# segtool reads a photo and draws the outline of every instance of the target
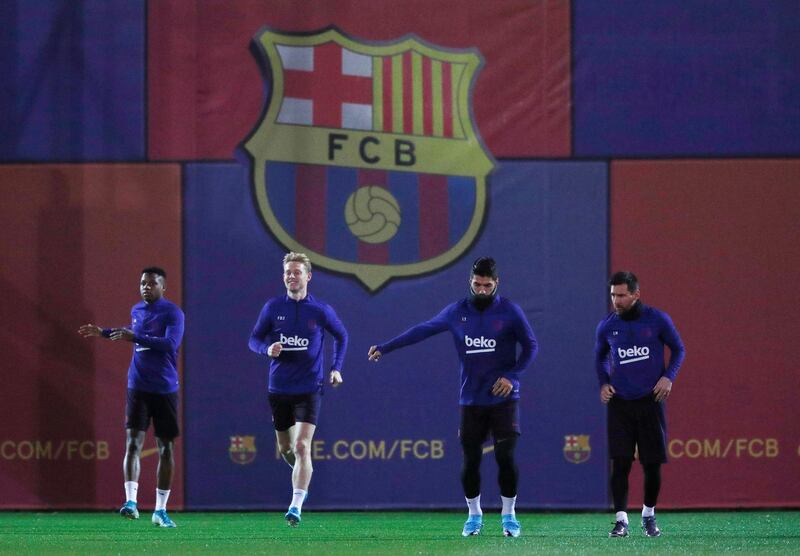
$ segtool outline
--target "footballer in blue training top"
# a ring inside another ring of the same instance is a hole
[[[160,527],[171,528],[177,527],[165,511],[171,488],[174,465],[173,441],[179,434],[178,411],[178,394],[179,384],[176,364],[178,351],[184,332],[184,314],[178,306],[164,298],[166,287],[166,273],[161,267],[149,267],[142,270],[140,289],[142,301],[132,307],[130,327],[104,328],[91,324],[80,326],[79,333],[85,337],[102,337],[117,341],[129,341],[133,343],[133,354],[128,373],[126,415],[126,451],[123,464],[125,483],[126,501],[120,510],[121,515],[130,519],[138,519],[137,497],[140,468],[140,456],[147,428],[152,420],[159,451],[158,480],[156,495],[156,507],[151,521]]]
[[[449,305],[433,318],[415,326],[387,342],[370,347],[368,358],[375,362],[383,355],[445,331],[451,333],[460,362],[460,392],[461,422],[459,434],[464,458],[462,484],[467,502],[469,515],[462,531],[463,537],[480,534],[482,526],[482,512],[480,504],[480,464],[483,451],[482,446],[490,431],[494,440],[495,456],[498,465],[502,507],[501,523],[504,535],[514,537],[520,535],[520,525],[515,515],[518,475],[513,453],[520,433],[519,418],[520,377],[536,356],[538,345],[532,329],[520,307],[497,293],[499,278],[494,258],[482,257],[474,262],[469,279],[470,293],[468,297]]]
[[[609,454],[612,464],[611,487],[615,510],[615,526],[609,534],[610,538],[628,536],[628,478],[636,450],[644,473],[644,504],[642,512],[642,526],[645,536],[658,537],[661,533],[656,523],[655,508],[661,485],[661,465],[666,462],[666,420],[664,405],[685,355],[683,343],[669,316],[660,310],[644,305],[640,300],[640,291],[637,277],[632,272],[616,272],[609,281],[611,299],[615,311],[600,322],[596,329],[595,364],[600,386],[601,402],[608,404],[608,436]],[[670,348],[669,364],[664,364],[665,346]]]
[[[348,343],[347,331],[332,308],[308,294],[307,287],[312,277],[311,262],[304,253],[287,253],[283,263],[286,294],[267,301],[260,313],[248,343],[251,351],[270,358],[268,394],[278,446],[283,458],[292,468],[292,500],[285,516],[288,525],[295,527],[300,524],[302,510],[312,475],[311,444],[316,427],[324,381],[323,345],[326,330],[333,338],[333,360],[330,366],[329,383],[335,387],[342,383],[341,371]]]

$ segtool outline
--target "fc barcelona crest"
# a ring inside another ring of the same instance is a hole
[[[331,28],[305,36],[261,30],[255,40],[262,52],[271,89],[268,105],[259,124],[244,145],[253,162],[253,179],[258,208],[268,228],[288,250],[307,252],[315,265],[355,276],[373,292],[392,278],[429,273],[458,259],[476,239],[486,210],[486,178],[494,167],[494,161],[482,144],[472,118],[470,93],[482,61],[477,51],[436,48],[411,35],[387,44],[356,41]]]
[[[233,462],[241,465],[245,465],[253,462],[257,454],[254,436],[241,436],[237,435],[230,437],[229,456]]]
[[[563,449],[564,457],[568,462],[578,464],[586,462],[590,458],[591,452],[590,442],[590,435],[566,435]]]

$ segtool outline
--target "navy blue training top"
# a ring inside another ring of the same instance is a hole
[[[415,326],[389,341],[376,347],[383,354],[416,343],[446,330],[451,332],[460,363],[460,405],[494,405],[512,399],[519,399],[519,378],[536,356],[538,345],[533,331],[520,307],[509,300],[497,295],[490,306],[480,312],[467,298],[449,305],[433,318]],[[512,393],[507,397],[494,396],[491,392],[492,387],[499,377],[505,377],[513,383]],[[521,353],[517,358],[517,344],[521,344]]]
[[[595,357],[596,370],[600,386],[611,383],[620,399],[637,399],[651,395],[657,381],[663,376],[674,381],[685,356],[685,349],[681,339],[669,316],[660,310],[639,303],[640,307],[631,308],[632,313],[627,317],[612,313],[599,323],[596,330]],[[664,360],[664,345],[670,348],[669,364],[665,367]]]
[[[332,308],[310,295],[298,301],[285,295],[269,299],[262,308],[248,343],[250,350],[265,356],[270,345],[275,342],[281,342],[282,350],[278,358],[270,358],[269,373],[269,392],[279,394],[307,394],[321,391],[324,383],[323,370],[323,347],[325,329],[333,336],[333,359],[330,369],[341,371],[348,342],[348,333]]]
[[[134,351],[128,372],[128,388],[151,393],[166,394],[176,392],[179,387],[178,374],[176,364],[178,350],[184,333],[184,313],[178,306],[163,298],[149,303],[142,301],[132,307],[130,328],[134,335]],[[103,329],[102,335],[108,338],[114,329]]]

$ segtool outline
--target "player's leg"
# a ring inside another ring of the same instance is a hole
[[[291,405],[286,402],[286,396],[274,394],[270,394],[269,398],[276,435],[276,441],[279,452],[286,463],[292,468],[295,466],[295,455],[293,451],[294,413]]]
[[[309,487],[313,472],[313,464],[311,455],[312,443],[320,407],[321,398],[318,393],[309,395],[297,396],[293,403],[295,423],[292,444],[292,449],[295,459],[292,476],[292,500],[285,516],[287,523],[291,526],[296,526],[300,523],[303,504],[307,497]]]
[[[145,438],[145,431],[141,430],[134,430],[130,428],[126,430],[126,449],[123,462],[124,477],[126,482],[135,482],[138,490],[138,484],[140,473],[140,457]]]
[[[171,491],[171,484],[174,473],[174,439],[168,438],[156,438],[159,456],[157,472],[156,504],[152,518],[152,522],[159,527],[172,528],[176,527],[176,525],[167,514],[166,507]]]
[[[296,461],[295,454],[293,450],[293,439],[294,425],[285,431],[276,431],[276,441],[282,459],[293,469]]]
[[[629,486],[629,476],[632,466],[633,458],[617,457],[611,459],[611,473],[610,484],[615,515],[615,526],[609,535],[613,537],[623,537],[628,535],[628,529],[629,523],[627,513]]]
[[[515,458],[515,450],[520,433],[519,404],[515,399],[493,406],[491,413],[491,428],[494,439],[494,447],[495,457],[498,467],[498,481],[500,488],[502,509],[501,514],[501,523],[504,536],[517,537],[521,535],[521,526],[516,517],[515,510],[519,473]]]
[[[644,502],[645,510],[652,510],[653,515],[660,491],[661,483],[661,463],[642,464],[644,475]]]
[[[607,431],[608,435],[609,455],[611,462],[611,471],[610,484],[614,506],[615,518],[615,525],[609,533],[609,537],[624,537],[628,536],[629,521],[627,512],[629,485],[629,475],[634,457],[637,439],[636,426],[636,421],[632,402],[613,397],[608,405]]]
[[[174,473],[174,439],[168,438],[156,438],[159,455],[159,460],[157,470],[157,488],[168,492],[171,488],[171,484]],[[167,504],[165,500],[164,506]]]
[[[176,525],[167,514],[166,506],[171,492],[171,485],[174,474],[175,465],[174,458],[174,440],[180,433],[178,422],[178,398],[177,393],[162,395],[152,395],[152,407],[153,421],[159,457],[157,472],[156,507],[151,521],[158,526],[173,529]]]
[[[655,508],[661,488],[661,465],[667,461],[666,453],[666,420],[663,402],[656,402],[648,398],[642,405],[640,421],[640,430],[639,455],[643,470],[644,478],[644,502],[642,512],[642,526],[644,534],[649,537],[660,537],[661,532],[656,523]]]
[[[140,473],[140,456],[145,437],[145,432],[149,424],[149,414],[141,392],[129,389],[127,393],[126,410],[126,433],[125,452],[123,464],[124,485],[126,500],[119,511],[120,515],[129,519],[138,519],[139,515],[138,508],[138,485]]]
[[[521,527],[516,517],[515,510],[519,472],[515,461],[514,454],[518,438],[516,434],[504,438],[496,439],[494,445],[495,457],[498,467],[498,480],[500,488],[502,508],[501,515],[501,522],[504,536],[517,537],[521,535]]]
[[[139,515],[137,504],[138,504],[138,486],[140,471],[140,456],[145,437],[145,431],[126,429],[126,447],[123,462],[124,485],[126,498],[124,505],[119,510],[120,515],[129,519],[138,519]]]
[[[308,490],[313,472],[313,465],[311,455],[311,446],[316,425],[304,422],[296,422],[292,449],[295,456],[295,462],[292,474],[292,500],[285,517],[289,526],[296,526],[300,523],[303,504],[308,494]]]
[[[313,465],[311,455],[311,447],[316,427],[314,423],[298,422],[295,426],[295,436],[293,444],[293,449],[296,459],[296,463],[292,475],[292,483],[294,488],[308,490],[313,472]]]
[[[468,517],[462,529],[462,536],[471,536],[480,534],[482,526],[482,511],[480,503],[480,487],[481,483],[480,470],[482,455],[482,446],[488,431],[481,408],[476,406],[461,406],[461,420],[459,435],[462,451],[463,459],[461,475],[461,481],[468,508]]]

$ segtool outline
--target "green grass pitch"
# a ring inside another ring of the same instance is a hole
[[[160,529],[150,524],[150,513],[143,511],[138,521],[126,520],[113,513],[77,512],[0,512],[0,553],[116,554],[143,553],[160,555],[196,553],[239,554],[311,554],[315,556],[375,554],[409,555],[422,554],[501,554],[674,553],[800,553],[800,511],[718,512],[659,512],[658,517],[663,534],[661,538],[644,538],[638,526],[632,526],[629,538],[609,539],[606,534],[612,526],[612,513],[519,513],[523,536],[517,539],[503,538],[497,513],[485,513],[483,533],[479,537],[462,538],[459,533],[466,515],[462,512],[315,512],[311,509],[303,514],[303,522],[296,530],[286,526],[281,512],[224,513],[169,512],[178,525],[178,529]]]

